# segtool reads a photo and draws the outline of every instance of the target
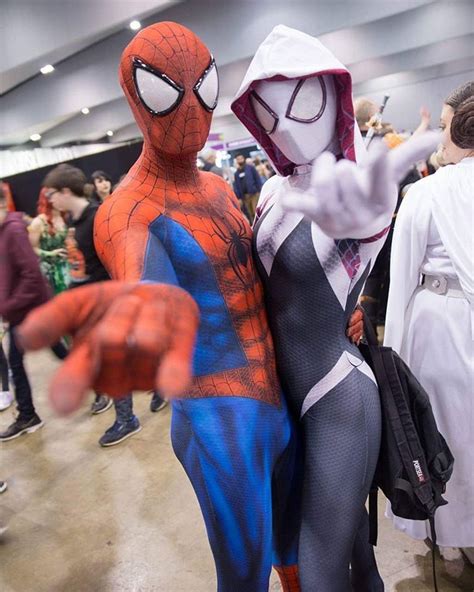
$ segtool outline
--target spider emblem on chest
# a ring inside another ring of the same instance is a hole
[[[227,246],[227,256],[234,272],[243,285],[247,288],[249,281],[248,273],[246,272],[248,264],[251,258],[251,239],[243,221],[229,211],[227,218],[222,217],[218,220],[215,218],[211,218],[211,222],[213,229],[216,234]]]

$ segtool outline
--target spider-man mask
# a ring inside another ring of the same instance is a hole
[[[122,55],[120,67],[120,81],[135,118],[144,136],[145,142],[156,150],[169,156],[178,156],[196,153],[201,150],[208,136],[213,111],[217,104],[218,90],[218,79],[216,66],[208,49],[196,35],[184,26],[171,22],[161,22],[141,30],[125,49]]]

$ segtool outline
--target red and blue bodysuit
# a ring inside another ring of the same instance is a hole
[[[191,31],[175,23],[160,23],[142,30],[123,52],[120,70],[121,84],[144,136],[143,152],[123,181],[96,216],[95,237],[97,252],[114,280],[175,285],[187,291],[198,305],[201,317],[193,363],[195,376],[185,398],[173,402],[172,433],[173,448],[191,480],[201,506],[217,568],[218,589],[223,592],[267,592],[272,560],[272,538],[275,543],[275,564],[289,566],[296,563],[296,518],[289,504],[295,441],[277,377],[272,340],[266,320],[262,288],[251,255],[251,231],[227,182],[212,173],[197,171],[196,156],[207,138],[218,91],[217,69],[207,48]]]

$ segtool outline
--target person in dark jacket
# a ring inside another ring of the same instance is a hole
[[[0,441],[11,440],[25,433],[31,433],[42,427],[43,422],[37,414],[33,403],[31,387],[23,363],[23,353],[15,342],[14,331],[32,309],[46,302],[50,296],[50,292],[39,266],[39,261],[30,243],[22,212],[8,212],[5,195],[0,191],[0,315],[9,325],[9,347],[8,360],[14,384],[18,413],[18,417],[4,432],[0,433]]]
[[[97,255],[94,244],[93,231],[95,216],[99,206],[96,201],[89,201],[84,194],[84,187],[86,183],[86,177],[80,169],[67,164],[63,164],[54,168],[48,173],[43,182],[46,197],[56,210],[69,217],[69,228],[65,243],[69,268],[70,281],[69,288],[75,288],[92,283],[110,279],[108,274]],[[97,393],[91,407],[91,414],[96,415],[106,411],[112,406],[112,399],[101,393]]]
[[[237,197],[243,204],[251,223],[252,223],[254,218],[257,204],[262,184],[260,177],[256,169],[253,165],[246,164],[245,157],[241,154],[236,156],[235,161],[237,168],[235,175],[233,187]]]
[[[97,254],[94,243],[94,221],[98,208],[98,204],[87,200],[83,193],[86,177],[80,169],[67,165],[59,165],[48,174],[43,182],[48,197],[56,209],[69,215],[71,225],[66,243],[70,265],[71,288],[111,279]],[[114,400],[116,415],[116,420],[100,439],[99,444],[104,447],[116,445],[141,430],[140,422],[133,412],[133,404],[132,395],[130,394],[123,398]],[[112,404],[110,399],[102,394],[96,392],[96,399],[92,406],[92,413],[97,414],[108,409]],[[166,404],[156,392],[150,405],[151,411],[159,411]]]

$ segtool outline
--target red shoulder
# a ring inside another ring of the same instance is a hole
[[[96,215],[94,226],[94,240],[97,254],[113,279],[136,281],[140,279],[148,234],[149,225],[164,212],[160,205],[143,194],[119,187],[100,207]]]
[[[147,228],[151,222],[163,213],[164,209],[162,205],[144,195],[118,188],[100,207],[97,213],[95,221],[95,233],[99,240],[103,239],[106,240],[110,239],[116,234],[132,226],[136,227],[143,226]]]
[[[240,209],[237,198],[232,188],[226,180],[218,175],[211,172],[204,172],[204,171],[200,173],[202,181],[206,186],[208,193],[216,193],[221,195],[225,195],[233,204],[235,206]]]

